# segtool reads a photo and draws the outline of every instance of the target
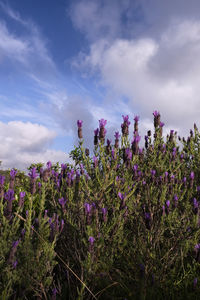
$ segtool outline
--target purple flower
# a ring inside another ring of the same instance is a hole
[[[192,171],[190,175],[191,180],[194,180],[194,172]]]
[[[107,213],[107,208],[102,208],[102,213],[105,214]]]
[[[163,215],[165,215],[165,205],[162,206]]]
[[[159,124],[161,128],[166,124],[162,122],[159,123],[161,124]]]
[[[195,247],[196,250],[200,250],[200,243],[198,244],[196,244]]]
[[[0,185],[2,185],[3,186],[5,181],[5,177],[6,176],[0,175]]]
[[[88,203],[85,203],[84,206],[85,206],[85,210],[86,214],[90,214],[92,207],[93,206]]]
[[[194,208],[198,208],[198,203],[196,198],[193,198],[193,202]]]
[[[124,122],[125,123],[129,126],[130,125],[129,116],[127,114],[126,116],[122,115]]]
[[[49,169],[53,166],[52,165],[51,161],[48,161],[46,165],[48,170]]]
[[[154,117],[156,117],[160,115],[160,113],[159,112],[155,110],[153,113]]]
[[[132,143],[139,143],[140,139],[141,141],[141,136],[137,135],[133,137]]]
[[[167,200],[166,203],[168,209],[170,205],[170,200]]]
[[[100,121],[99,119],[99,124],[100,128],[105,127],[105,126],[107,122],[107,120],[101,119]]]
[[[128,160],[131,160],[132,156],[132,153],[130,149],[128,147],[125,151],[126,156]]]
[[[10,175],[11,179],[15,180],[14,179],[17,173],[17,170],[13,169],[10,171]]]
[[[120,192],[118,192],[118,197],[122,200],[124,200],[125,196]]]
[[[93,246],[95,239],[94,237],[90,236],[88,240],[91,246]]]
[[[107,139],[107,146],[109,147],[112,141],[109,139]]]
[[[119,132],[115,132],[115,135],[114,135],[117,140],[121,137],[120,136]]]
[[[134,118],[134,121],[137,122],[139,121],[139,116],[136,115]]]
[[[168,176],[168,172],[166,170],[165,175],[166,178]]]
[[[17,248],[18,244],[19,244],[20,240],[16,240],[18,241],[14,241],[12,245],[12,248],[15,248],[13,249]]]
[[[10,189],[5,193],[4,197],[7,201],[11,201],[15,200],[14,194],[14,190]]]
[[[20,198],[24,198],[26,194],[23,190],[22,192],[19,193]]]
[[[37,177],[36,168],[37,167],[34,167],[30,170],[30,174],[29,172],[28,174],[31,179],[35,179]]]
[[[82,128],[82,125],[83,121],[82,120],[78,120],[77,123],[78,128]]]
[[[137,172],[138,166],[136,163],[133,168],[135,172],[136,170]]]
[[[104,223],[106,223],[107,219],[107,208],[102,208],[103,218]]]
[[[146,212],[145,213],[145,219],[150,220],[151,216],[150,217],[150,213]]]
[[[62,163],[61,166],[61,170],[64,171],[67,167],[67,165]]]
[[[115,149],[113,148],[111,152],[112,159],[115,160],[116,156],[115,158]]]
[[[178,197],[177,195],[174,195],[175,207],[177,205]]]
[[[19,199],[20,197],[19,202],[19,207],[22,207],[24,203],[24,198],[26,194],[24,191],[19,193]]]
[[[98,163],[98,159],[95,155],[93,158],[94,166],[96,168]]]
[[[58,200],[60,205],[61,205],[64,210],[65,203],[66,205],[66,201],[63,197]]]
[[[95,136],[98,136],[99,132],[99,128],[98,128],[95,130],[94,131]]]
[[[154,176],[155,176],[156,172],[156,170],[151,170],[151,175]]]

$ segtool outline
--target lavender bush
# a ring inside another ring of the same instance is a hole
[[[183,146],[182,151],[177,143],[177,133],[171,130],[165,141],[162,135],[163,125],[159,111],[154,111],[154,134],[149,131],[145,137],[145,148],[140,148],[139,123],[139,116],[134,117],[134,131],[130,140],[129,128],[131,120],[124,115],[120,133],[116,131],[113,142],[105,137],[107,121],[101,118],[99,126],[94,132],[94,153],[90,155],[89,150],[83,148],[82,120],[77,121],[79,144],[71,153],[75,166],[67,164],[53,165],[49,162],[44,166],[40,164],[30,166],[28,177],[24,175],[17,181],[20,170],[10,170],[10,178],[6,179],[0,174],[0,299],[155,299],[197,299],[200,292],[200,221],[199,217],[200,179],[200,135],[196,125],[187,140],[178,137]]]

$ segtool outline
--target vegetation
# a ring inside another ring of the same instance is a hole
[[[181,151],[177,143],[177,135],[172,129],[164,142],[162,131],[164,124],[160,120],[160,112],[153,111],[155,133],[148,132],[145,138],[145,148],[139,149],[140,136],[138,130],[139,117],[135,116],[133,139],[129,142],[129,116],[123,116],[121,139],[119,132],[115,133],[114,145],[108,138],[105,144],[107,120],[99,120],[99,127],[94,132],[94,156],[90,156],[88,148],[83,149],[82,120],[77,122],[78,128],[79,144],[71,153],[75,166],[67,164],[55,165],[48,162],[45,169],[41,164],[30,166],[28,176],[15,169],[0,174],[0,299],[104,299],[163,299],[198,299],[200,292],[200,212],[199,208],[200,190],[200,134],[195,123],[187,140],[178,137],[183,146]]]

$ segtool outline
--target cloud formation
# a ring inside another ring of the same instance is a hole
[[[0,151],[1,155],[0,160],[2,160],[2,168],[5,169],[14,167],[25,170],[29,166],[33,163],[41,162],[45,163],[49,160],[53,162],[59,161],[60,163],[64,162],[69,161],[69,157],[63,152],[49,149],[49,148],[53,142],[53,140],[56,136],[56,133],[39,124],[34,124],[30,122],[12,121],[7,124],[0,121]]]
[[[111,89],[121,97],[126,97],[131,111],[141,112],[141,118],[149,118],[154,110],[160,110],[162,120],[173,129],[177,129],[180,135],[188,135],[189,129],[193,127],[193,121],[198,123],[200,108],[199,96],[200,90],[200,21],[190,16],[194,14],[194,9],[189,10],[187,18],[187,5],[183,6],[179,16],[178,8],[181,1],[175,1],[175,12],[172,14],[172,4],[165,4],[168,15],[166,18],[159,31],[154,34],[149,30],[145,36],[141,35],[129,38],[116,37],[111,39],[105,35],[105,38],[97,38],[92,41],[90,45],[90,49],[88,53],[81,52],[78,58],[73,64],[81,69],[90,76],[100,75],[101,86]],[[149,22],[153,22],[153,13],[148,15],[146,1],[141,0],[139,6],[143,13],[141,14],[143,19]],[[158,2],[152,0],[152,7],[156,6],[158,10],[164,12]],[[118,17],[118,24],[120,24],[120,17],[123,12],[123,8]],[[125,3],[132,7],[129,1]],[[95,16],[93,9],[91,15]],[[89,6],[91,1],[86,1]],[[97,12],[100,16],[101,11]],[[116,102],[116,106],[120,103]]]

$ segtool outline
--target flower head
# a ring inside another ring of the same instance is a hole
[[[11,179],[14,179],[17,173],[17,170],[13,169],[10,171],[10,175]]]
[[[99,128],[98,128],[95,130],[94,131],[95,136],[98,136],[99,132]]]
[[[114,133],[116,134],[114,135],[117,140],[119,139],[120,135],[118,131]]]
[[[137,122],[139,121],[139,116],[136,115],[134,118],[134,121]]]
[[[37,167],[33,167],[28,174],[31,179],[35,179],[37,177],[36,168]]]
[[[5,177],[6,176],[0,175],[0,185],[2,185],[3,186],[5,181]]]
[[[5,194],[4,196],[7,201],[13,201],[15,199],[14,195],[14,191],[15,190],[9,189]]]
[[[91,246],[92,244],[93,246],[95,239],[95,238],[91,236],[90,236],[88,240]]]
[[[78,120],[77,123],[78,128],[82,128],[82,125],[83,121],[82,120]]]
[[[51,161],[48,161],[46,165],[47,165],[47,169],[49,169],[53,166],[52,165]]]
[[[101,119],[100,118],[99,123],[100,128],[102,127],[106,127],[105,126],[107,122],[107,120]]]
[[[154,117],[157,117],[161,114],[159,112],[155,110],[153,113]]]

